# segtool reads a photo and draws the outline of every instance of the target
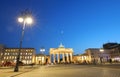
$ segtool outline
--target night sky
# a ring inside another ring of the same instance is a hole
[[[103,44],[109,42],[120,42],[120,0],[0,0],[0,44],[4,44],[8,47],[19,47],[19,43],[21,35],[22,25],[22,24],[17,21],[17,19],[22,11],[26,9],[28,9],[32,11],[32,15],[34,20],[34,23],[30,26],[26,26],[25,31],[23,42],[23,47],[27,47],[27,48],[31,47],[36,49],[37,53],[40,53],[39,49],[43,46],[46,50],[47,55],[49,51],[49,48],[57,48],[61,42],[62,42],[65,47],[68,48],[73,48],[75,53],[73,54],[78,54],[83,53],[85,49],[90,48],[98,48],[102,47]]]

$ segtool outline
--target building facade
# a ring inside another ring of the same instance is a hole
[[[4,45],[0,45],[0,63],[1,65],[4,55]]]
[[[80,54],[76,55],[73,56],[73,60],[75,64],[89,64],[89,57],[85,52],[84,54]]]
[[[72,60],[73,58],[73,49],[71,48],[65,48],[61,43],[60,46],[57,48],[50,48],[50,63],[70,63],[74,61]]]
[[[9,62],[14,63],[16,63],[17,55],[18,57],[19,48],[3,48],[3,52],[0,54],[2,54],[1,58],[2,56],[1,61],[1,63]],[[35,62],[35,49],[33,48],[21,48],[20,55],[20,61],[24,63],[25,64],[30,64]]]
[[[37,64],[42,65],[51,63],[50,62],[50,56],[48,55],[40,54],[36,54],[35,60],[35,64]]]
[[[99,48],[88,48],[90,49],[86,49],[85,53],[88,55],[88,59],[87,60],[92,63],[95,63],[93,62],[98,63],[108,62],[111,57],[110,52],[110,50],[107,50]]]
[[[120,62],[120,44],[118,43],[105,43],[107,44],[103,44],[103,48],[106,49],[110,50],[110,55],[113,62]]]
[[[90,48],[86,49],[84,53],[83,54],[75,55],[74,56],[74,52],[72,48],[65,48],[61,43],[60,46],[57,48],[50,48],[49,55],[38,54],[34,53],[36,52],[34,48],[21,48],[20,55],[20,61],[24,63],[25,64],[32,64],[32,63],[44,65],[43,64],[55,63],[53,64],[60,63],[78,63],[83,64],[81,63],[85,64],[98,63],[98,64],[101,63],[105,63],[110,61],[111,58],[112,62],[120,62],[120,44],[114,43],[115,44],[107,43],[109,44],[104,44],[103,49],[99,48]],[[19,48],[7,48],[3,45],[0,45],[0,64],[7,62],[10,62],[15,64],[16,63],[17,55],[18,57]]]

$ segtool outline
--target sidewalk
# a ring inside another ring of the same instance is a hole
[[[28,66],[21,66],[19,70],[19,72],[14,72],[14,68],[3,67],[1,68],[0,66],[0,77],[19,77],[19,76],[23,77],[24,75],[28,76],[30,74],[31,77],[33,77],[31,75],[31,71],[35,73],[33,74],[39,75],[40,73],[44,73],[43,75],[45,75],[45,73],[46,73],[51,72],[51,68],[53,72],[54,69],[55,73],[57,71],[61,71],[58,69],[65,69],[63,70],[68,69],[66,67],[78,70],[77,69],[72,67],[80,66],[80,68],[83,67],[87,68],[85,67],[92,67],[90,68],[95,67],[102,69],[100,68],[104,69],[102,68],[106,69],[110,68],[111,69],[120,69],[120,64],[109,64],[95,65],[75,65],[71,64],[73,65],[53,65],[39,66],[32,66],[34,67]],[[61,68],[64,67],[66,68]],[[38,70],[33,70],[36,69]],[[42,72],[37,72],[40,71]],[[47,71],[46,69],[47,67]],[[69,68],[68,70],[70,70]]]
[[[6,67],[0,67],[0,77],[14,77],[21,74],[31,71],[38,68],[38,66],[30,67],[32,66],[20,66],[19,68],[19,72],[14,72],[14,68]]]

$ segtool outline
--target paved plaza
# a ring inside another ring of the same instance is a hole
[[[9,74],[7,73],[5,73],[9,75],[10,76],[1,76],[2,74],[1,75],[0,73],[0,77],[120,77],[120,68],[119,70],[120,66],[118,65],[110,65],[112,66],[106,65],[49,65],[45,66],[40,66],[37,68],[31,69],[31,71],[23,72],[19,73],[21,72],[15,73],[17,74],[13,73],[12,74],[11,76],[9,72]]]

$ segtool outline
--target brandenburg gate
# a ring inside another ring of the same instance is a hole
[[[59,47],[60,48],[50,48],[50,63],[52,63],[51,59],[52,60],[53,58],[53,63],[68,63],[72,62],[73,56],[73,49],[71,48],[65,48],[61,43]],[[62,56],[62,61],[60,61],[61,58],[60,57]]]

